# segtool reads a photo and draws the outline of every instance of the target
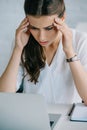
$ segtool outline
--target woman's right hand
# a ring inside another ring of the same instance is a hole
[[[21,23],[17,29],[16,28],[15,42],[15,48],[18,48],[22,53],[22,51],[24,47],[27,43],[30,35],[30,32],[28,26],[29,28],[29,22],[27,18],[27,16]]]

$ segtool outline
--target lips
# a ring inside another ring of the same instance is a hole
[[[40,41],[40,44],[47,44],[49,42],[47,41]]]

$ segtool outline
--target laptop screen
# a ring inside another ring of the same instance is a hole
[[[20,93],[22,94],[16,93],[0,93],[0,130],[50,130],[50,126],[49,119],[47,111],[46,104],[44,100],[43,96],[34,94],[26,94]]]

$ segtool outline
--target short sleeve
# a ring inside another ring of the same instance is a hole
[[[86,71],[87,71],[87,33],[79,32],[78,31],[75,39],[76,39],[76,45],[77,53],[80,59],[81,63]]]
[[[82,64],[83,65],[85,70],[87,71],[87,34],[86,37],[85,36],[82,42],[79,55],[80,55],[80,59]]]

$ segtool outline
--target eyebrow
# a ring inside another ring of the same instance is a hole
[[[54,27],[53,23],[52,25],[46,26],[48,27],[44,27],[42,28],[46,29],[50,27]],[[40,29],[36,27],[30,24],[30,28],[31,27],[38,29]]]

